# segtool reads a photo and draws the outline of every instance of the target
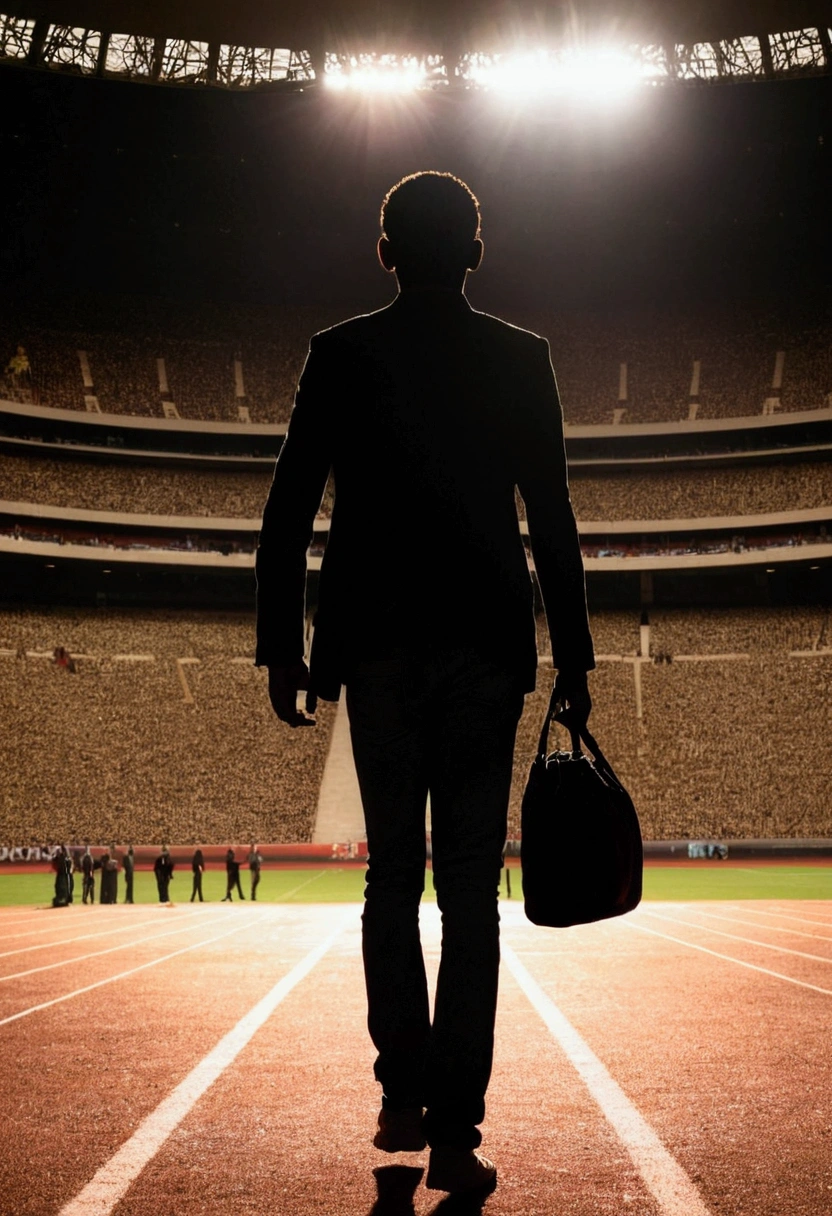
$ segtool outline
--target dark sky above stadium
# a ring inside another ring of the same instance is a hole
[[[729,301],[767,298],[789,308],[824,299],[832,257],[828,219],[830,191],[830,79],[646,89],[625,106],[601,111],[555,102],[508,103],[490,95],[349,98],[313,92],[285,95],[167,88],[0,67],[0,137],[6,184],[0,196],[0,268],[6,307],[27,295],[114,291],[178,297],[286,302],[343,301],[345,308],[371,308],[390,296],[390,284],[374,262],[378,209],[384,191],[403,174],[422,168],[448,169],[466,178],[482,200],[486,259],[472,291],[487,308],[512,300],[536,307],[685,307],[694,299]]]

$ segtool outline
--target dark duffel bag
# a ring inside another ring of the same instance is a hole
[[[523,797],[521,816],[521,860],[526,915],[534,924],[557,927],[586,923],[623,914],[638,906],[642,892],[643,847],[638,819],[633,803],[587,728],[572,730],[568,712],[553,692]],[[572,751],[547,753],[551,721],[559,720],[571,731]],[[581,750],[582,741],[592,755],[588,756]]]

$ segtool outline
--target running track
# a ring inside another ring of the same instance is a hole
[[[0,909],[0,1044],[5,1082],[0,1207],[5,1216],[191,1216],[404,1216],[480,1212],[500,1216],[832,1216],[832,902],[648,903],[623,920],[566,931],[536,929],[524,921],[519,903],[503,903],[504,964],[496,1057],[483,1145],[499,1164],[499,1187],[488,1200],[460,1205],[418,1186],[426,1155],[384,1156],[370,1146],[378,1100],[365,1028],[358,905],[72,907],[62,912]],[[436,906],[425,906],[423,923],[429,969],[436,971],[439,935]]]

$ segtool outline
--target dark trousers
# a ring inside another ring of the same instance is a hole
[[[190,899],[192,903],[198,894],[199,901],[203,903],[202,878],[202,871],[194,871],[193,874],[192,893]]]
[[[478,1147],[492,1062],[499,962],[498,896],[516,730],[523,703],[522,685],[515,667],[462,651],[445,651],[424,656],[360,663],[348,674],[347,703],[354,756],[365,815],[369,860],[362,926],[369,1032],[378,1054],[374,1069],[387,1107],[427,1106],[423,1129],[430,1144]],[[418,920],[426,863],[425,817],[428,792],[431,799],[433,879],[442,919],[442,950],[432,1022]]]
[[[156,879],[159,898],[159,901],[164,903],[169,902],[169,877],[157,875]]]
[[[225,900],[232,900],[232,891],[236,888],[239,895],[240,899],[245,899],[241,886],[239,871],[233,879],[230,875],[227,878],[227,888]]]
[[[129,871],[125,869],[125,903],[131,904],[134,902],[133,893],[134,875],[132,870]]]
[[[94,903],[95,899],[94,879],[92,875],[84,875],[82,885],[82,901],[85,905],[87,902]]]
[[[251,899],[256,901],[256,891],[260,881],[260,868],[254,868],[250,870],[251,876]]]

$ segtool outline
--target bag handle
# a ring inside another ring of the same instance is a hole
[[[573,757],[577,758],[583,755],[581,743],[585,744],[592,756],[596,770],[619,788],[623,788],[602,751],[594,736],[590,733],[586,724],[575,726],[573,712],[564,703],[562,698],[553,687],[548,708],[544,720],[538,747],[538,755],[545,761],[548,751],[548,739],[551,723],[556,720],[566,727],[571,737],[571,748]]]

